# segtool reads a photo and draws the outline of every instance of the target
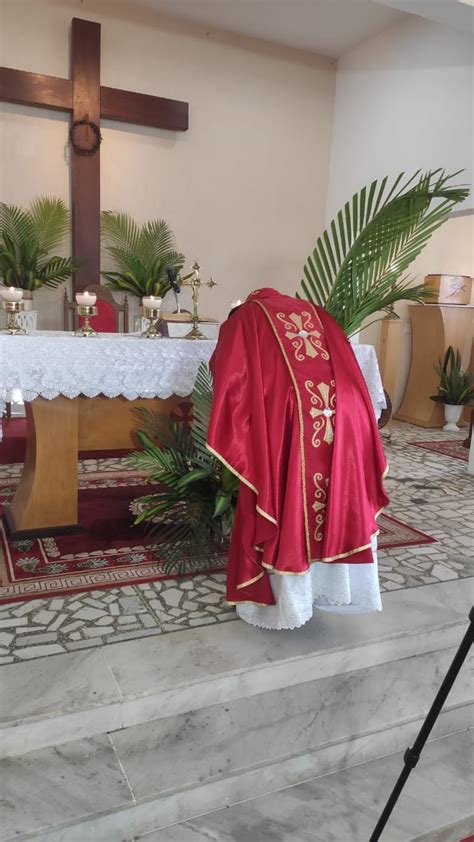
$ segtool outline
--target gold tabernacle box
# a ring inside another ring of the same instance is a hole
[[[442,304],[469,305],[471,298],[472,279],[471,276],[439,274],[430,274],[425,276],[424,283],[424,287],[432,292],[433,296],[425,300],[425,304]]]

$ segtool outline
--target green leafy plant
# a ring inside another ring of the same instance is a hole
[[[212,561],[223,563],[219,555],[225,547],[232,528],[240,481],[207,450],[206,441],[212,394],[212,378],[207,364],[200,364],[193,393],[193,419],[190,428],[159,414],[142,409],[136,410],[140,428],[137,433],[144,449],[131,455],[127,462],[144,473],[151,483],[159,484],[157,490],[134,501],[133,508],[137,513],[135,524],[147,522],[156,534],[160,545],[159,558],[166,556],[162,566],[165,573],[177,571],[180,575],[186,572],[212,567]]]
[[[447,175],[442,169],[425,173],[418,171],[406,181],[402,172],[390,186],[388,177],[373,182],[358,193],[340,211],[320,237],[304,268],[304,277],[301,283],[302,296],[328,310],[349,336],[358,331],[368,318],[381,312],[395,316],[392,305],[403,299],[420,302],[432,296],[420,285],[411,286],[412,279],[403,273],[423,249],[434,232],[445,222],[455,206],[466,199],[470,191],[465,187],[453,185],[452,181],[459,173]]]
[[[448,405],[465,405],[474,401],[474,389],[472,385],[472,376],[470,372],[463,372],[461,364],[461,357],[458,349],[455,353],[452,346],[449,346],[444,357],[443,361],[439,360],[439,363],[434,367],[440,378],[440,384],[438,388],[439,394],[431,396],[431,400]]]
[[[5,285],[32,291],[44,286],[56,287],[72,275],[77,267],[73,259],[59,256],[54,253],[70,233],[70,214],[63,200],[51,197],[39,197],[32,202],[28,210],[4,203],[0,203],[0,274]]]
[[[185,257],[174,249],[174,235],[166,221],[157,219],[148,221],[141,227],[129,214],[105,211],[101,214],[101,230],[107,252],[114,260],[116,271],[105,271],[101,273],[107,282],[105,286],[132,294],[141,298],[146,295],[164,296],[171,288],[166,271],[169,266],[179,271],[184,264]]]

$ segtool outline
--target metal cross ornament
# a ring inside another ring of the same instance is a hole
[[[218,284],[212,278],[206,282],[202,281],[200,277],[200,267],[196,261],[192,268],[192,272],[183,278],[178,279],[181,286],[187,286],[191,287],[193,304],[192,320],[193,326],[191,330],[185,337],[185,339],[196,340],[208,339],[200,330],[199,325],[200,319],[198,309],[199,297],[199,293],[202,286],[206,286],[210,288]]]

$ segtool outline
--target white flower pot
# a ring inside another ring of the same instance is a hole
[[[459,429],[457,423],[462,413],[463,409],[463,405],[450,405],[444,404],[445,417],[446,423],[443,428],[444,431],[450,431],[457,432]]]

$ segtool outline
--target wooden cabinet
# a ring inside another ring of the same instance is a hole
[[[464,368],[469,366],[473,341],[474,305],[431,305],[412,305],[408,308],[412,327],[412,349],[409,376],[404,396],[400,408],[395,417],[422,427],[442,427],[444,423],[444,407],[430,400],[430,395],[436,394],[440,378],[433,367],[444,354],[449,345],[460,351]]]

